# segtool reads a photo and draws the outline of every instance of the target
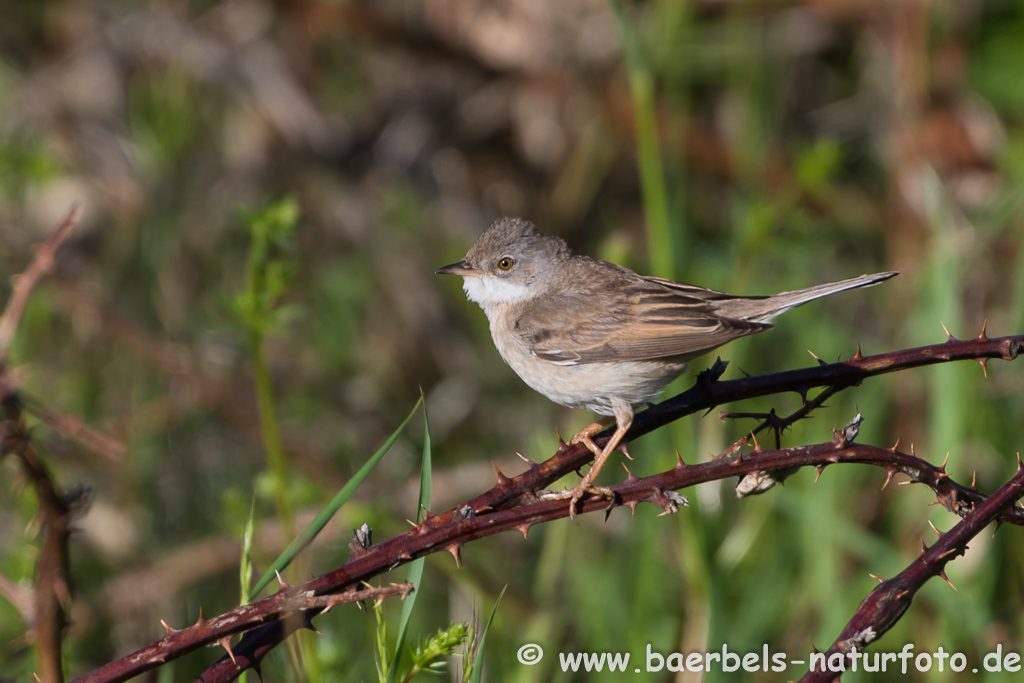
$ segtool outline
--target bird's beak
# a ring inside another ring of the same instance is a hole
[[[479,269],[472,266],[464,259],[460,261],[443,267],[435,271],[435,274],[446,274],[464,276],[476,275],[480,273]]]

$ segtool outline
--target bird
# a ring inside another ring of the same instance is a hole
[[[587,493],[614,499],[610,488],[594,486],[594,480],[633,422],[635,408],[650,404],[670,382],[686,371],[688,362],[734,339],[772,329],[773,318],[807,302],[842,291],[874,285],[899,274],[893,271],[867,275],[768,296],[740,296],[663,278],[640,275],[620,265],[575,253],[562,238],[541,233],[531,221],[505,216],[488,226],[460,261],[438,269],[435,273],[461,276],[467,299],[480,305],[488,319],[492,339],[502,359],[528,386],[560,405],[594,412],[605,417],[578,432],[570,443],[583,443],[595,456],[594,464],[575,487],[562,491],[544,491],[541,498],[570,500],[569,517],[575,519],[577,504]],[[602,449],[591,438],[614,421],[616,429]]]

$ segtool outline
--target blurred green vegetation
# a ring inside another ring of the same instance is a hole
[[[293,537],[280,518],[282,476],[298,529],[326,504],[408,414],[423,387],[430,413],[433,509],[448,509],[493,485],[493,463],[510,475],[524,468],[515,452],[540,461],[593,416],[556,407],[528,389],[499,361],[481,311],[434,269],[458,259],[493,217],[522,214],[583,252],[639,270],[738,293],[765,294],[880,270],[901,270],[896,280],[791,311],[769,332],[721,348],[731,377],[807,366],[810,350],[826,360],[942,341],[942,321],[957,337],[1024,333],[1024,4],[1007,0],[982,3],[620,2],[266,2],[256,0],[154,3],[7,3],[0,27],[0,263],[8,279],[24,269],[36,244],[77,201],[85,218],[29,304],[9,359],[26,395],[122,440],[128,455],[119,460],[90,451],[39,422],[34,432],[61,486],[89,485],[93,503],[71,540],[75,596],[66,647],[68,672],[78,675],[163,636],[160,618],[177,627],[237,605],[241,540],[255,495],[254,571],[260,574]],[[691,507],[670,518],[647,505],[600,520],[563,521],[466,545],[458,570],[447,552],[427,558],[406,644],[484,614],[508,585],[482,654],[484,681],[611,681],[617,674],[559,674],[558,651],[674,651],[785,651],[793,657],[830,644],[878,576],[890,577],[916,558],[921,539],[956,522],[922,487],[882,487],[884,472],[846,466],[799,473],[765,496],[737,501],[727,481],[688,491]],[[908,445],[964,482],[988,492],[1010,477],[1021,441],[1024,366],[991,362],[987,380],[975,364],[928,368],[881,378],[844,392],[784,436],[786,445],[821,442],[860,410],[863,443]],[[1024,546],[1015,527],[980,535],[947,571],[958,592],[934,580],[873,651],[963,651],[974,663],[993,648],[1024,650]],[[345,562],[351,529],[367,522],[378,540],[403,532],[416,516],[423,427],[416,417],[363,486],[306,552],[302,571],[318,574]],[[36,546],[35,501],[9,457],[0,466],[0,572],[10,587],[0,597],[0,680],[29,680],[36,666],[15,597],[31,589]],[[264,680],[374,680],[375,617],[352,607],[321,616],[300,660],[277,650],[264,667]],[[288,272],[261,313],[300,311],[262,327],[257,346],[230,301],[246,288],[253,215],[283,197],[295,197]],[[752,425],[692,417],[630,445],[638,475],[720,452]],[[252,355],[259,346],[280,437],[283,474],[269,476]],[[221,654],[204,650],[179,660],[160,680],[194,678]],[[518,664],[515,652],[528,641],[542,644],[547,656],[535,667]],[[743,403],[743,411],[796,409],[797,396]],[[385,620],[397,634],[401,606],[384,603]],[[918,680],[954,680],[933,671]],[[381,581],[404,580],[404,567]]]

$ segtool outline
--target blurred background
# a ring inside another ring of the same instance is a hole
[[[84,218],[32,299],[11,351],[12,369],[28,399],[100,430],[122,444],[90,449],[41,423],[34,433],[61,486],[89,486],[92,503],[71,541],[75,597],[66,646],[68,671],[78,675],[164,636],[160,618],[176,628],[238,605],[241,533],[254,510],[256,568],[259,572],[403,420],[424,390],[433,447],[433,510],[444,510],[493,486],[495,465],[511,476],[525,467],[516,452],[541,461],[594,416],[555,406],[523,385],[494,351],[484,315],[438,267],[459,259],[489,222],[502,215],[522,215],[582,252],[653,274],[737,293],[766,294],[892,268],[902,275],[874,289],[841,294],[788,313],[770,333],[736,341],[716,353],[731,362],[726,378],[807,366],[812,352],[828,361],[943,341],[942,322],[958,337],[1024,333],[1024,4],[1012,0],[572,1],[509,0],[339,1],[200,0],[7,2],[0,3],[0,255],[5,283],[27,265],[33,249],[77,202]],[[797,475],[762,497],[736,501],[729,481],[688,490],[691,508],[666,518],[650,505],[572,524],[566,520],[469,544],[459,570],[447,553],[429,557],[410,631],[412,640],[489,610],[502,586],[509,586],[483,653],[486,681],[607,680],[616,674],[559,674],[558,651],[679,651],[784,651],[795,659],[832,642],[878,576],[889,578],[916,558],[921,542],[956,522],[923,487],[882,487],[885,472],[846,465]],[[957,480],[989,492],[1009,478],[1021,445],[1022,367],[993,361],[986,380],[976,363],[909,371],[848,390],[784,436],[784,446],[821,442],[859,410],[866,419],[859,441],[887,447],[896,441],[948,469]],[[1024,549],[1018,528],[980,535],[947,571],[958,592],[935,580],[925,587],[902,622],[872,650],[962,651],[975,663],[996,646],[1024,648]],[[415,514],[424,424],[418,416],[358,493],[305,555],[297,580],[344,563],[352,529],[368,521],[378,541],[404,531]],[[9,457],[0,464],[0,680],[27,680],[36,668],[23,610],[36,556],[35,498]],[[319,617],[297,665],[280,647],[264,667],[264,681],[374,680],[374,617],[350,607]],[[719,453],[754,424],[721,422],[714,415],[689,417],[630,446],[638,476]],[[272,290],[256,323],[250,314],[255,215],[281,201],[295,224],[263,245]],[[287,487],[267,463],[266,415],[260,420],[258,376],[269,377]],[[222,654],[206,649],[179,660],[146,680],[186,680]],[[800,398],[789,394],[726,409],[793,411]],[[548,656],[535,667],[516,663],[515,652],[525,642],[541,643]],[[625,475],[615,463],[601,478],[615,482]],[[662,671],[649,680],[699,680]]]

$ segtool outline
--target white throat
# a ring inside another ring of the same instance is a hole
[[[497,276],[489,274],[467,276],[463,278],[463,288],[469,300],[477,303],[486,311],[489,306],[500,304],[511,304],[525,301],[533,297],[528,286],[510,282]]]

